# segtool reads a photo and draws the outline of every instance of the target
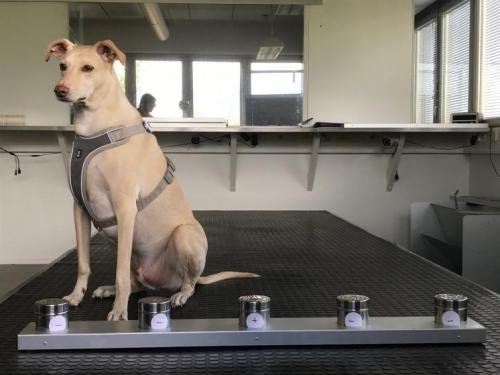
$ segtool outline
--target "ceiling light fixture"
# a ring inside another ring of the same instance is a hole
[[[260,47],[257,53],[256,60],[276,60],[280,54],[284,47],[284,42],[280,39],[274,36],[274,28],[275,14],[274,9],[271,5],[271,11],[269,16],[270,24],[271,35],[262,42]]]

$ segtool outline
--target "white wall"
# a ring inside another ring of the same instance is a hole
[[[470,194],[476,196],[490,198],[500,199],[500,177],[496,176],[490,161],[489,155],[473,155],[470,159]],[[499,173],[500,173],[500,157],[498,154],[494,154],[492,158]]]
[[[320,155],[314,190],[308,193],[305,188],[309,157],[305,154],[281,155],[272,154],[273,149],[278,150],[283,140],[276,140],[255,150],[266,150],[267,154],[246,154],[238,156],[237,192],[229,193],[229,161],[227,155],[205,154],[171,154],[178,167],[176,172],[193,209],[228,210],[312,210],[325,209],[373,233],[393,242],[408,244],[409,206],[411,202],[443,200],[456,189],[467,192],[469,180],[467,158],[462,155],[404,155],[399,170],[400,180],[389,194],[385,190],[388,155]],[[325,0],[323,6],[309,8],[306,64],[309,68],[309,113],[317,119],[378,122],[410,121],[410,96],[413,11],[411,0]],[[0,205],[0,263],[35,262],[49,261],[74,244],[71,200],[59,156],[23,159],[23,176],[12,176],[13,163],[10,157],[0,154]],[[52,149],[56,146],[54,137],[44,137],[40,140],[12,135],[0,144],[17,149]],[[340,144],[345,152],[349,152],[349,137],[340,136],[332,140],[333,144]],[[310,148],[310,139],[297,139],[297,150],[306,151]],[[177,144],[175,137],[167,136],[161,138],[163,144]],[[42,94],[48,101],[52,100],[50,84]],[[59,109],[40,110],[39,115],[48,116]],[[45,73],[45,64],[32,69]],[[30,87],[28,83],[23,93],[30,98]],[[241,144],[238,150],[248,152],[248,148]],[[185,152],[194,149],[190,147],[175,150]],[[211,147],[203,145],[198,152]],[[374,65],[378,74],[372,74]]]
[[[59,75],[55,62],[45,63],[44,58],[45,48],[53,39],[68,36],[68,12],[67,5],[63,3],[0,2],[0,96],[0,114],[24,114],[29,125],[67,125],[69,118],[69,107],[56,101],[52,92]],[[71,200],[64,178],[64,172],[58,156],[30,159],[22,158],[22,175],[14,176],[14,163],[12,157],[0,153],[0,263],[42,263],[50,261],[74,244],[73,225],[67,211],[71,209]],[[17,145],[8,142],[9,137],[4,133],[0,133],[0,146],[19,149]],[[22,141],[18,139],[17,143],[32,144],[35,150],[40,148],[39,139],[34,139]]]
[[[411,122],[411,105],[413,58],[412,52],[414,19],[413,0],[325,0],[323,6],[307,6],[305,22],[305,68],[307,97],[305,102],[307,117],[314,117],[316,121],[363,123],[385,123]]]
[[[69,117],[69,112],[67,108],[58,104],[50,94],[59,76],[58,70],[50,64],[45,63],[44,58],[45,49],[51,41],[68,35],[68,8],[66,3],[41,3],[0,2],[0,70],[0,114],[21,114],[26,116],[26,123],[33,125],[64,125],[68,123]]]

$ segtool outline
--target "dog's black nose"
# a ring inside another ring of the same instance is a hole
[[[59,97],[63,97],[67,96],[69,92],[69,88],[65,86],[61,85],[57,85],[54,89],[55,94]]]

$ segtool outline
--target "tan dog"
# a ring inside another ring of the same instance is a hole
[[[180,291],[171,296],[172,307],[182,306],[194,292],[195,283],[206,284],[229,278],[258,276],[250,273],[227,272],[201,277],[205,264],[207,249],[207,239],[202,227],[195,218],[183,195],[177,178],[145,209],[138,211],[136,202],[151,192],[163,177],[167,166],[166,159],[154,136],[149,133],[141,133],[130,138],[127,143],[101,152],[92,159],[88,167],[86,185],[90,208],[99,219],[115,215],[118,225],[103,230],[106,235],[118,241],[116,280],[115,286],[101,286],[93,292],[93,297],[107,297],[116,295],[112,311],[108,314],[108,320],[127,319],[127,306],[130,293],[140,290],[144,287],[152,289],[161,287]],[[117,58],[123,65],[126,56],[110,41],[97,42],[94,46],[78,46],[65,39],[60,39],[50,43],[47,49],[47,61],[51,55],[59,59],[62,76],[54,90],[58,100],[74,104],[76,133],[82,136],[90,136],[105,129],[118,126],[128,127],[141,124],[142,118],[123,93],[113,69],[113,63]],[[89,248],[91,221],[87,211],[75,201],[74,211],[78,259],[78,277],[73,292],[64,298],[74,307],[81,302],[85,294],[90,273]]]

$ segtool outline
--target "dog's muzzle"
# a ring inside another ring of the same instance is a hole
[[[66,102],[70,101],[67,97],[69,93],[69,88],[65,86],[61,85],[57,85],[54,89],[54,92],[58,100]]]

